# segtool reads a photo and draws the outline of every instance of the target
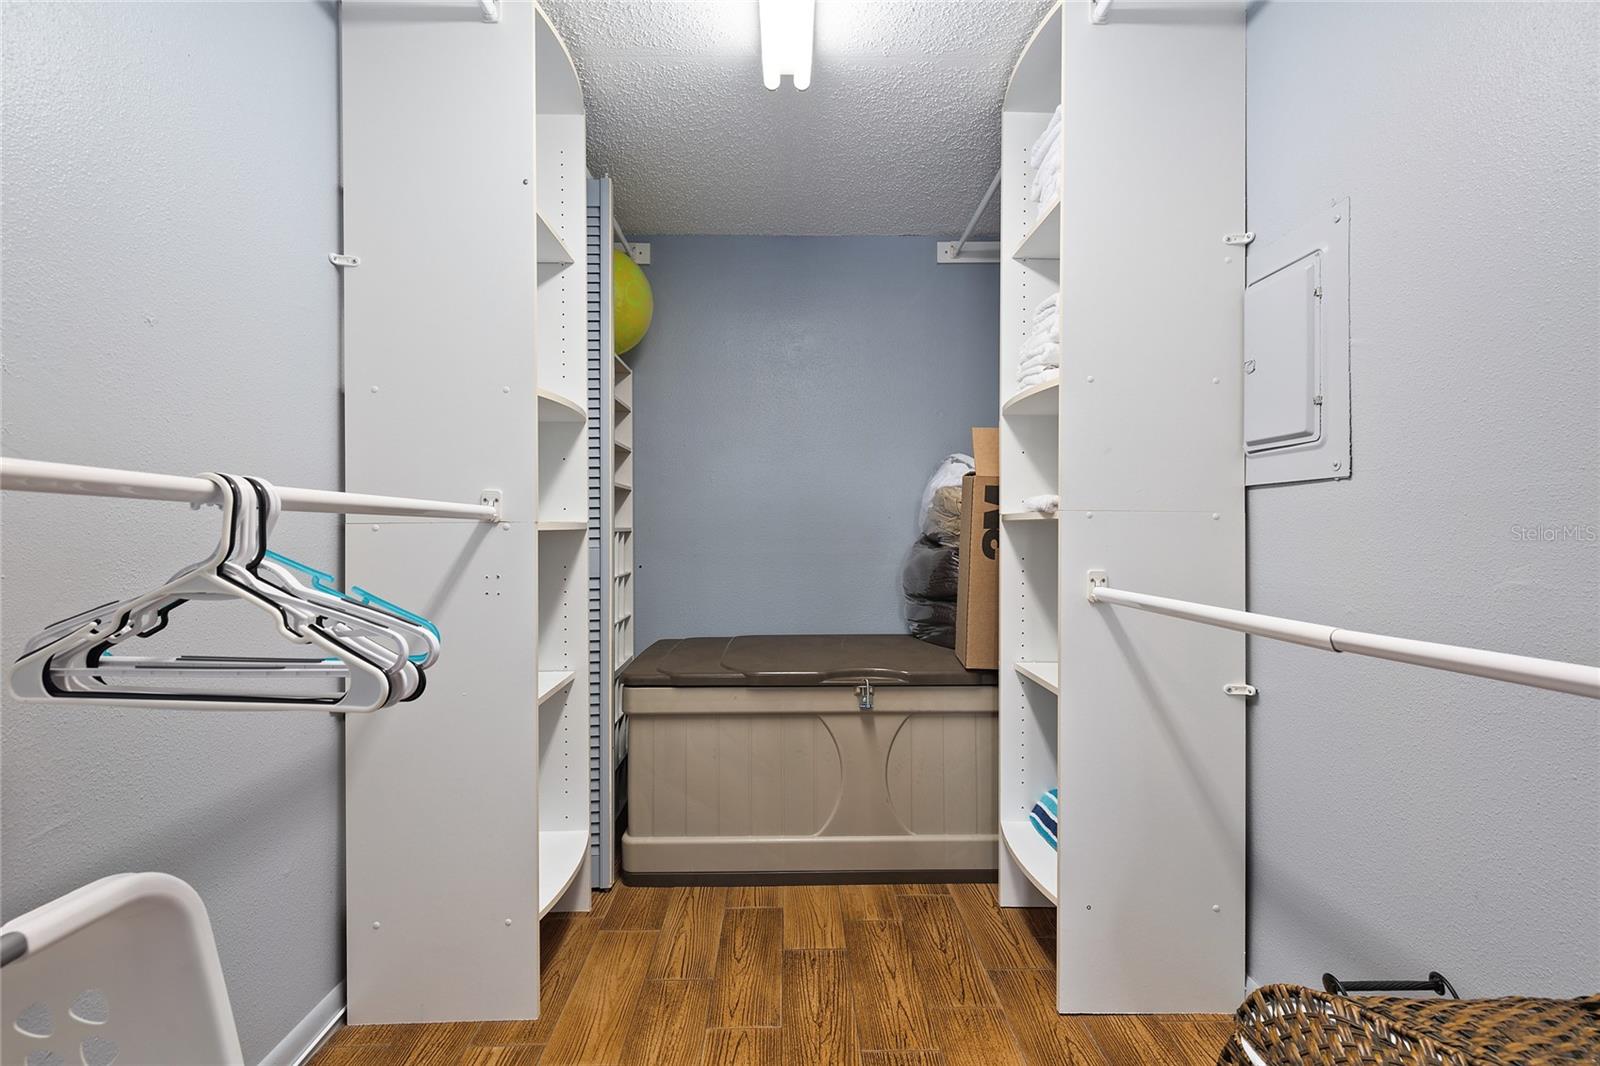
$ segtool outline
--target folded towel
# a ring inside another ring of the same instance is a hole
[[[1021,506],[1025,510],[1046,514],[1057,514],[1060,504],[1060,496],[1053,494],[1045,494],[1024,498],[1021,502]]]
[[[1042,341],[1047,342],[1060,342],[1060,323],[1056,317],[1052,316],[1035,323],[1024,343],[1024,347],[1030,347]]]
[[[1028,362],[1030,358],[1043,354],[1059,354],[1060,343],[1056,340],[1040,339],[1040,340],[1027,342],[1019,351],[1019,364]]]
[[[1060,194],[1062,187],[1061,170],[1057,168],[1054,172],[1036,175],[1030,193],[1033,204],[1043,207],[1051,198]]]
[[[1027,373],[1019,377],[1018,384],[1019,388],[1024,389],[1059,379],[1060,371],[1057,366]]]
[[[1060,367],[1059,361],[1049,359],[1019,368],[1017,372],[1019,381],[1026,377],[1032,377],[1050,372],[1059,373]]]
[[[1030,823],[1051,848],[1058,850],[1058,838],[1059,798],[1057,789],[1051,789],[1040,797],[1039,801],[1034,804],[1029,816]]]
[[[1052,317],[1059,306],[1059,292],[1050,295],[1036,305],[1033,318],[1035,322],[1047,318]]]
[[[1062,108],[1058,105],[1054,110],[1044,129],[1035,140],[1030,150],[1030,164],[1036,168],[1040,165],[1052,141],[1059,142],[1062,123]]]
[[[1039,141],[1030,149],[1030,165],[1036,172],[1060,163],[1062,139],[1059,126],[1055,130]]]
[[[1056,366],[1061,365],[1061,347],[1058,341],[1047,341],[1037,345],[1031,345],[1023,350],[1019,355],[1017,366],[1020,373],[1043,365]]]

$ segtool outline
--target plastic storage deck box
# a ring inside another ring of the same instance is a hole
[[[622,868],[638,880],[655,882],[914,879],[990,875],[997,865],[997,692],[994,673],[967,671],[950,650],[901,635],[862,636],[753,636],[659,641],[644,651],[621,674],[623,709],[629,720],[628,829],[622,840]]]

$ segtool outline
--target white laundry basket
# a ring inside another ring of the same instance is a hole
[[[207,912],[197,892],[184,881],[163,873],[129,873],[105,877],[14,919],[0,930],[0,1004],[4,1008],[0,1053],[4,1066],[234,1066],[243,1060]]]

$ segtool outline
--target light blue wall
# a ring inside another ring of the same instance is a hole
[[[664,637],[758,633],[902,632],[899,568],[916,534],[916,511],[923,484],[946,453],[970,451],[970,427],[995,425],[997,414],[998,268],[936,264],[932,238],[663,237],[652,240],[655,319],[646,338],[627,358],[636,367],[637,599],[639,648]]]
[[[3,348],[0,448],[5,455],[164,472],[241,471],[293,486],[341,484],[337,276],[326,255],[338,246],[337,31],[332,4],[23,3],[3,7]],[[189,880],[208,907],[247,1061],[258,1061],[342,979],[341,725],[325,714],[227,713],[5,703],[1,725],[4,848],[0,890],[7,919],[105,874],[154,869]],[[218,512],[167,504],[7,493],[3,505],[3,661],[46,622],[161,582],[216,543]],[[286,515],[274,545],[308,560],[339,561],[339,520],[331,516]],[[205,604],[174,614],[174,640],[196,638],[195,622],[226,639],[249,609]]]
[[[1251,609],[1367,630],[1590,663],[1600,660],[1600,295],[1595,254],[1600,228],[1600,7],[1590,3],[1268,3],[1254,7],[1249,26],[1249,228],[1269,244],[1337,197],[1350,196],[1353,477],[1348,481],[1255,489],[1249,493],[1249,589]],[[1465,994],[1591,994],[1600,984],[1600,716],[1590,700],[1253,639],[1250,678],[1262,691],[1250,714],[1250,973],[1259,980],[1315,983],[1324,970],[1359,977],[1418,977],[1437,967]]]

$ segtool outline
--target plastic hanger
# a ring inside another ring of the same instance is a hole
[[[234,486],[233,545],[219,571],[277,608],[284,616],[280,628],[301,637],[315,624],[347,646],[362,653],[382,667],[389,676],[392,693],[389,702],[415,698],[424,689],[421,673],[405,656],[405,639],[393,626],[355,617],[336,606],[314,605],[262,579],[257,571],[265,552],[266,539],[282,507],[273,487],[258,479],[222,475]],[[259,668],[257,660],[244,660],[242,673],[237,659],[181,657],[180,661],[123,657],[109,664],[98,656],[95,661],[65,675],[79,682],[70,686],[74,691],[85,691],[87,682],[109,683],[111,673],[125,681],[134,675],[126,671],[162,670],[164,679],[204,677],[214,681],[218,676],[244,676]],[[114,638],[114,642],[132,634],[147,636],[165,626],[158,609],[152,605],[135,614]],[[296,669],[275,662],[273,680],[291,676],[319,677],[330,673],[328,666]],[[216,598],[213,593],[203,595],[194,598]]]
[[[441,647],[438,628],[428,620],[357,587],[349,595],[337,587],[336,580],[332,575],[268,549],[256,570],[257,574],[310,602],[337,607],[353,615],[381,624],[392,625],[405,639],[407,657],[421,668],[431,667],[437,660]]]
[[[275,494],[263,483],[221,474],[206,474],[222,491],[223,535],[214,553],[149,593],[82,612],[53,624],[31,641],[7,673],[8,687],[20,700],[121,703],[142,702],[229,710],[312,709],[359,713],[375,710],[414,694],[421,674],[404,653],[405,641],[396,634],[394,649],[385,649],[371,622],[302,601],[262,580],[251,570],[264,553],[266,528],[276,516]],[[174,659],[141,659],[113,654],[112,648],[133,637],[148,637],[166,626],[169,614],[187,601],[238,598],[270,614],[284,638],[321,650],[323,658],[236,658],[181,656]],[[225,678],[248,680],[222,694],[213,689],[174,691],[114,687],[109,681],[134,678],[183,678],[204,683]],[[287,678],[311,678],[335,692],[295,698],[252,694],[264,684]]]

